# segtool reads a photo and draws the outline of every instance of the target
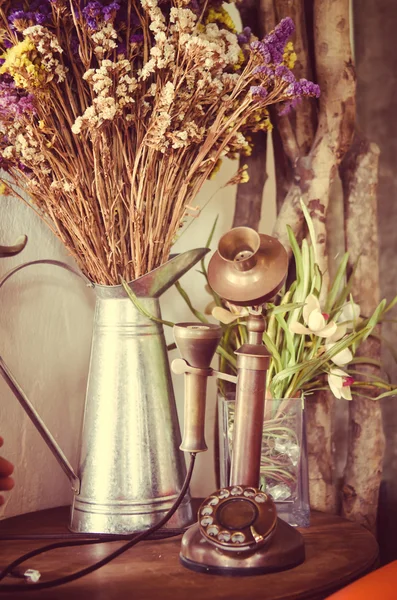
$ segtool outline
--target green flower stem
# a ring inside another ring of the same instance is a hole
[[[217,348],[216,352],[225,360],[232,366],[236,369],[236,359],[231,355],[220,345]]]
[[[134,305],[140,313],[144,316],[157,323],[170,327],[174,327],[175,323],[165,320],[159,318],[154,316],[141,305],[136,295],[132,291],[125,280],[121,278],[122,285],[128,296]]]
[[[194,316],[200,321],[208,325],[209,321],[201,312],[194,308],[187,293],[181,285],[179,281],[178,280],[175,284],[176,289],[184,300]]]

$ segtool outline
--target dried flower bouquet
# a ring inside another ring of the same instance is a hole
[[[221,2],[198,0],[114,0],[69,0],[35,0],[31,2],[2,1],[0,8],[2,57],[0,71],[0,165],[7,174],[3,180],[3,192],[22,196],[20,190],[27,191],[30,204],[70,251],[85,274],[95,282],[110,285],[139,277],[166,261],[179,229],[189,214],[191,203],[205,181],[216,169],[221,157],[250,152],[249,132],[268,126],[267,105],[280,103],[285,111],[303,96],[319,96],[319,87],[305,80],[296,81],[289,67],[294,63],[294,53],[286,43],[294,27],[291,19],[285,19],[260,42],[246,29],[239,36]]]

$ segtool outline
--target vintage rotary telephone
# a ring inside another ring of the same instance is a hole
[[[198,511],[198,522],[187,530],[183,537],[180,555],[181,562],[185,567],[200,572],[233,575],[252,575],[288,569],[302,563],[305,557],[303,538],[297,530],[278,518],[273,500],[263,491],[258,489],[267,368],[270,356],[262,341],[265,323],[261,308],[264,303],[272,299],[283,285],[287,273],[288,261],[286,250],[275,238],[257,233],[248,227],[239,227],[231,230],[221,238],[216,252],[209,263],[208,280],[211,287],[220,297],[235,305],[249,307],[250,314],[247,322],[248,340],[237,352],[237,377],[215,371],[209,367],[221,336],[221,327],[211,324],[181,323],[174,326],[174,337],[182,358],[173,361],[172,368],[176,374],[185,374],[185,419],[183,440],[180,447],[184,452],[195,453],[205,451],[204,427],[207,377],[213,376],[236,383],[236,403],[231,472],[229,486],[216,491],[204,500]]]

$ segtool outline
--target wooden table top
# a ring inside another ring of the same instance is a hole
[[[180,536],[159,541],[144,541],[99,570],[71,583],[48,590],[25,593],[1,593],[0,598],[13,599],[19,598],[73,600],[117,600],[121,599],[142,600],[156,599],[161,600],[240,600],[257,598],[261,600],[316,600],[325,598],[334,591],[365,574],[376,566],[378,555],[378,546],[374,536],[359,525],[336,516],[313,512],[311,520],[312,524],[309,528],[300,530],[304,537],[306,550],[306,561],[301,565],[285,572],[249,577],[225,577],[195,573],[182,567],[179,563]],[[100,545],[59,549],[27,561],[26,568],[36,568],[41,571],[43,581],[66,575],[89,565],[102,558],[121,545],[120,541]],[[18,516],[0,522],[0,534],[58,533],[67,531],[69,507],[61,507]],[[49,542],[25,541],[0,541],[0,568],[22,554]],[[18,579],[7,577],[0,585],[19,583]]]

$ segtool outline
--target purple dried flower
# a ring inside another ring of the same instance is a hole
[[[245,44],[249,43],[250,37],[251,39],[252,32],[250,27],[245,27],[241,33],[237,35],[238,42],[241,44]]]
[[[73,33],[70,42],[70,49],[72,54],[76,59],[79,58],[79,48],[80,46],[78,37],[74,34]]]
[[[253,41],[250,46],[252,50],[257,51],[261,54],[264,60],[264,63],[267,64],[271,62],[271,55],[268,49],[266,44],[262,41]]]
[[[320,96],[320,89],[319,85],[305,79],[301,79],[299,82],[301,85],[302,95],[305,96],[313,96],[317,98]]]
[[[274,79],[275,74],[273,69],[265,65],[262,65],[257,67],[253,70],[253,74],[259,74],[271,79]]]
[[[103,6],[100,2],[96,0],[92,0],[83,8],[82,13],[84,17],[96,17],[100,16],[102,12]]]
[[[0,76],[0,91],[12,88],[15,88],[15,82],[11,75],[7,74],[9,73],[5,73],[1,75]]]
[[[19,116],[26,114],[36,114],[36,110],[34,104],[34,96],[28,93],[23,89],[16,87],[14,82],[8,74],[0,75],[0,118],[7,119],[14,119]]]
[[[27,21],[36,24],[43,24],[49,21],[51,13],[51,4],[47,1],[43,2],[42,0],[36,0],[29,3],[28,6],[30,10],[26,12],[24,4],[20,2],[14,4],[15,9],[11,11],[8,17],[8,20],[13,30],[19,29],[18,25],[18,21],[24,22]]]
[[[35,14],[35,18],[36,24],[44,24],[47,20],[47,15],[40,13],[36,12]]]
[[[291,99],[284,103],[283,107],[279,111],[279,115],[285,115],[289,113],[304,97],[314,97],[318,98],[320,95],[320,87],[316,84],[312,82],[305,79],[302,79],[290,84],[287,89],[285,93],[286,95],[291,97]]]
[[[123,42],[122,42],[118,44],[117,49],[117,55],[121,55],[126,56],[127,54],[127,48],[125,43]]]
[[[82,11],[83,16],[87,24],[90,29],[97,30],[98,26],[98,21],[101,16],[103,7],[101,3],[95,0],[93,0],[84,7]]]
[[[106,22],[114,19],[117,12],[120,8],[120,4],[119,4],[115,1],[110,4],[104,7],[102,11],[102,13],[103,17]]]
[[[20,99],[16,107],[16,111],[18,115],[26,114],[27,113],[31,113],[36,114],[36,110],[34,104],[34,97],[32,94],[28,94],[28,95],[21,98]]]
[[[82,13],[85,20],[89,28],[93,30],[97,30],[100,22],[103,21],[107,22],[115,20],[116,15],[120,8],[120,3],[114,0],[109,4],[105,5],[97,0],[92,0],[83,8]]]
[[[130,42],[131,44],[138,43],[142,43],[144,40],[144,35],[142,34],[132,34],[130,37]]]
[[[266,98],[268,94],[266,89],[264,87],[260,86],[251,86],[250,89],[251,94],[259,99],[264,99]]]
[[[201,10],[198,0],[191,0],[191,1],[188,6],[189,9],[196,14],[200,14]]]
[[[8,17],[8,20],[11,26],[11,29],[16,29],[15,25],[13,24],[17,21],[28,20],[28,21],[32,19],[33,13],[31,12],[26,12],[22,10],[18,9],[11,11]]]
[[[295,77],[291,71],[290,69],[283,65],[278,65],[275,70],[275,76],[279,78],[288,83],[293,83],[296,81]]]
[[[89,28],[93,30],[97,30],[98,26],[97,25],[97,21],[95,18],[91,17],[87,17],[86,20],[86,22]]]
[[[21,162],[18,162],[18,169],[27,174],[33,173],[32,172],[32,170]]]
[[[302,79],[290,84],[286,91],[286,96],[293,96],[298,98],[307,96],[312,97],[320,97],[320,87],[316,84],[305,79]]]
[[[301,98],[294,98],[293,100],[285,102],[281,109],[280,108],[278,112],[280,116],[283,116],[288,114],[298,105],[301,100]]]
[[[281,64],[283,60],[284,50],[289,37],[294,32],[295,28],[294,24],[291,18],[287,17],[282,20],[271,33],[265,36],[263,40],[254,42],[251,44],[251,48],[258,51],[264,59],[265,63]]]

